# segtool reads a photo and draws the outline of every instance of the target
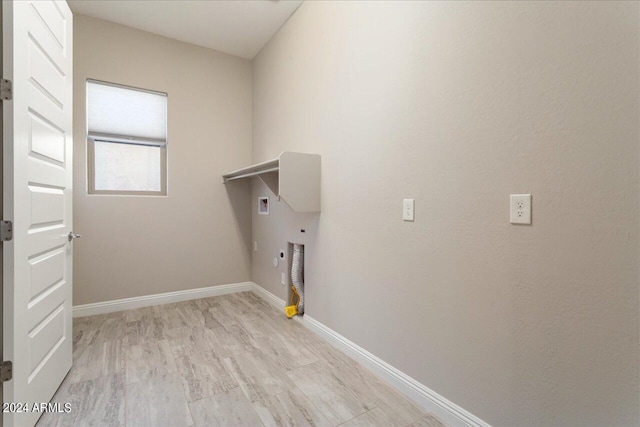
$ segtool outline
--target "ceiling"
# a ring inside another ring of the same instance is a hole
[[[189,43],[213,49],[245,58],[252,59],[303,1],[294,0],[226,0],[210,1],[176,0],[168,1],[146,0],[69,0],[72,12],[110,21]]]

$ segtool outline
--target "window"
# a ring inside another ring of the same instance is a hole
[[[167,94],[92,80],[87,80],[87,89],[88,186],[90,194],[167,195]]]

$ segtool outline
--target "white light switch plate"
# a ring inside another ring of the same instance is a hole
[[[286,275],[283,271],[281,274],[281,285],[286,285]]]
[[[510,222],[513,224],[531,224],[531,194],[511,194],[510,197]]]
[[[403,199],[403,220],[406,221],[414,221],[414,214],[415,200],[413,199]]]

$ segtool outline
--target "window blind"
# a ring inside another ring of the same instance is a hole
[[[87,102],[88,136],[96,140],[135,143],[147,145],[165,145],[167,140],[167,98],[166,94],[121,86],[89,80],[87,84]]]

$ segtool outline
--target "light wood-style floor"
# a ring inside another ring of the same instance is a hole
[[[44,414],[38,426],[68,425],[143,426],[270,426],[281,425],[304,426],[443,426],[441,422],[377,379],[374,375],[294,321],[286,319],[283,314],[252,293],[235,294],[76,319],[74,323],[74,366],[54,397],[53,402],[71,402],[73,410],[70,414]]]

